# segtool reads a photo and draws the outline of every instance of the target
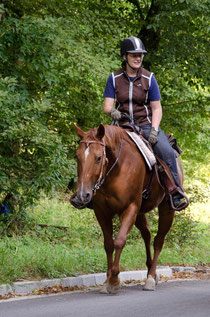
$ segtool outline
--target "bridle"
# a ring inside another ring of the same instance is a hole
[[[93,140],[87,141],[81,140],[80,143],[85,143],[87,149],[90,145],[91,144],[99,144],[103,146],[104,147],[103,156],[101,162],[102,162],[101,164],[100,173],[98,179],[96,183],[93,187],[92,189],[94,196],[96,192],[96,190],[100,189],[100,188],[103,184],[105,180],[105,179],[109,174],[115,166],[117,163],[120,157],[123,145],[123,137],[122,135],[121,140],[120,148],[118,154],[118,155],[115,161],[108,171],[103,178],[103,168],[107,160],[106,155],[106,145],[104,141],[102,142]]]

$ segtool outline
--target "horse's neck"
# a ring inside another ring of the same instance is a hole
[[[119,156],[121,149],[123,145],[123,140],[124,138],[123,133],[119,133],[119,131],[117,131],[116,127],[112,127],[113,129],[107,131],[110,133],[106,133],[105,136],[105,143],[107,147],[107,154],[109,157],[109,159],[114,160]]]

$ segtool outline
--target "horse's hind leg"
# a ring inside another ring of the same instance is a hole
[[[154,255],[151,268],[150,268],[148,276],[148,283],[146,282],[144,289],[149,290],[153,290],[154,290],[155,284],[153,280],[155,280],[156,276],[156,269],[158,258],[162,249],[164,242],[165,237],[168,232],[170,229],[173,222],[175,212],[174,211],[170,211],[166,200],[165,198],[158,208],[159,210],[159,220],[158,231],[156,236],[154,240]],[[152,285],[151,289],[150,288],[151,284]]]
[[[146,215],[143,213],[139,213],[141,214],[138,214],[135,224],[136,226],[140,231],[145,244],[146,252],[147,259],[146,260],[146,264],[148,269],[148,273],[151,268],[152,264],[151,244],[151,234],[148,223],[147,222]]]

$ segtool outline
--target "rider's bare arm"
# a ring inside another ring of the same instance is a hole
[[[103,112],[108,115],[110,114],[112,109],[113,109],[114,105],[115,99],[107,97],[105,97],[103,109]]]
[[[162,117],[162,107],[160,101],[161,100],[156,100],[158,101],[151,101],[150,104],[152,112],[152,127],[153,127],[157,130],[161,121]]]

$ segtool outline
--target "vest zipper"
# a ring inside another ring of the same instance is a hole
[[[129,88],[129,113],[131,120],[132,123],[134,123],[133,114],[133,100],[132,102],[133,94],[133,82],[129,80],[130,85]]]

